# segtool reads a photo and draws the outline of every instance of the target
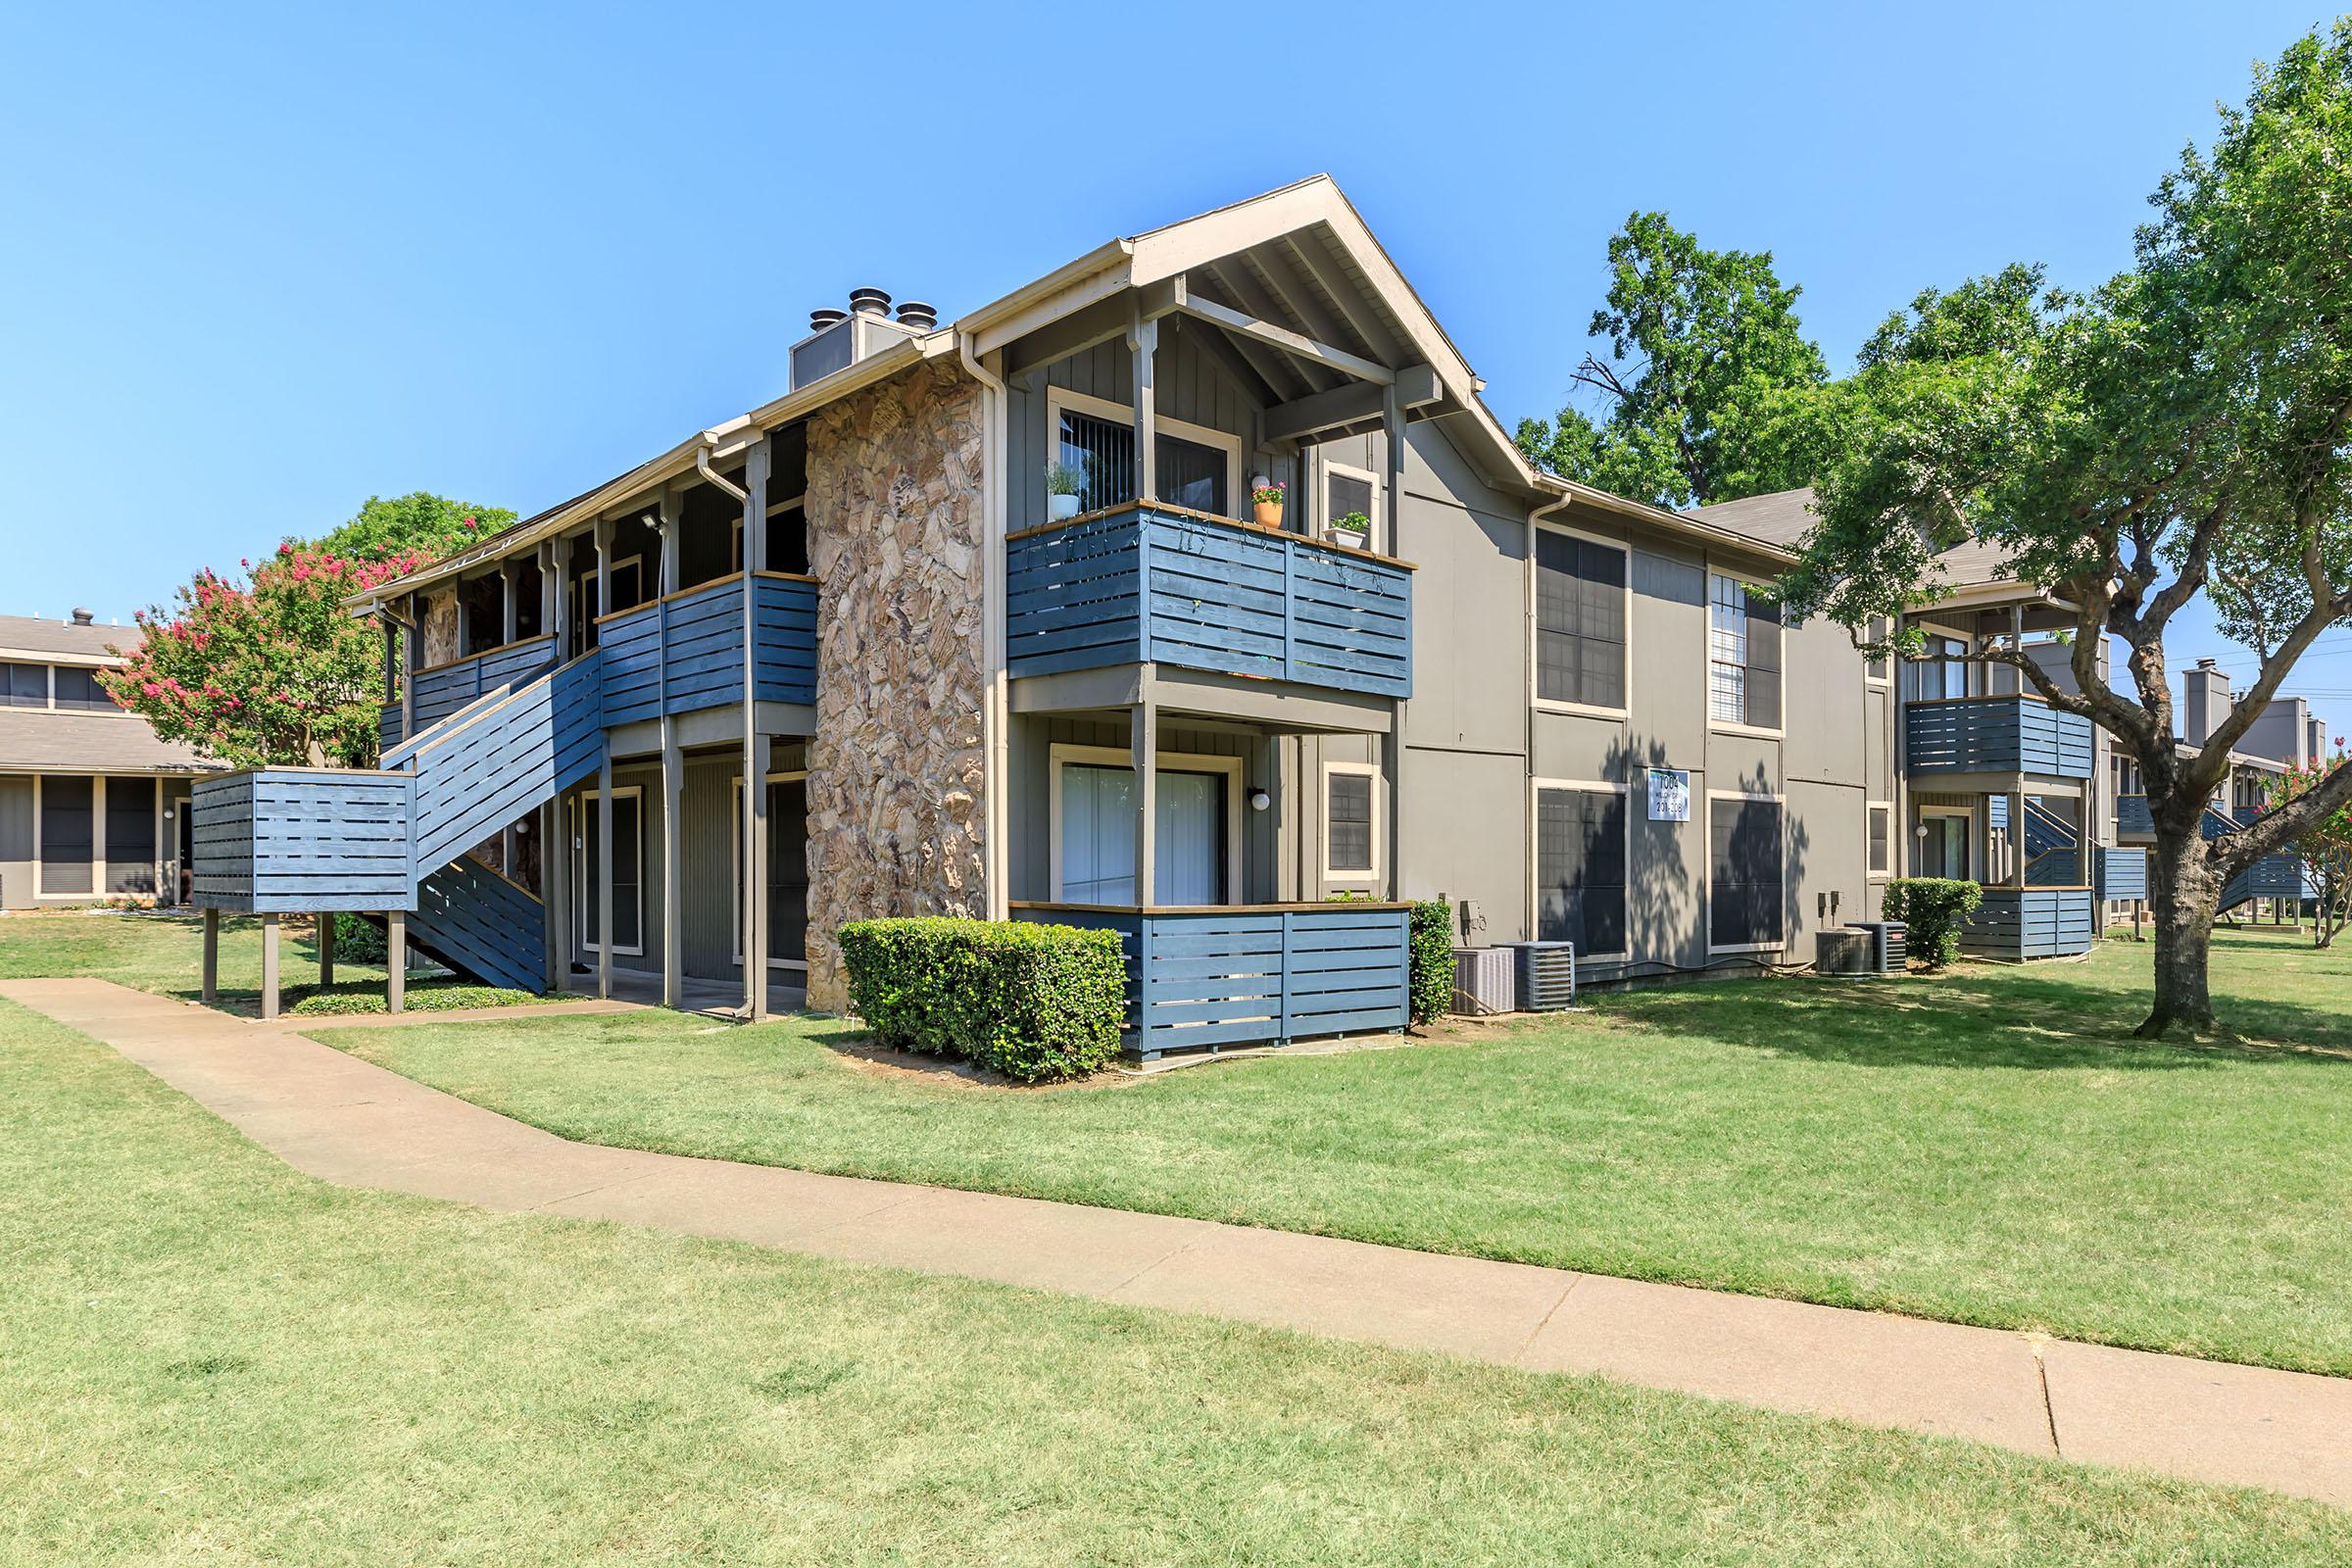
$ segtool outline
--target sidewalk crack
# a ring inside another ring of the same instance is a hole
[[[2048,1340],[2038,1335],[2028,1335],[2027,1340],[2034,1361],[2047,1434],[2053,1455],[2061,1458],[2065,1457],[2058,1436],[2044,1351]]]
[[[1511,1356],[1510,1365],[1522,1364],[1533,1345],[1585,1277],[1582,1273],[1571,1272],[1566,1285],[1558,1297],[1521,1343]]]

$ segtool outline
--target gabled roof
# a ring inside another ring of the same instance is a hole
[[[0,772],[204,772],[210,768],[189,746],[161,739],[146,720],[127,713],[0,708]]]
[[[115,663],[121,661],[107,652],[109,643],[137,643],[142,635],[133,627],[84,625],[32,616],[0,615],[0,660],[16,655],[29,655],[55,662],[89,665]]]
[[[1698,509],[1694,515],[1772,547],[1794,554],[1801,550],[1803,539],[1818,519],[1813,512],[1814,491],[1810,486],[1733,500]],[[2008,553],[1999,546],[1971,539],[1941,553],[1937,558],[1950,592],[1958,594],[1989,587],[2016,587],[2015,577],[2008,569]]]

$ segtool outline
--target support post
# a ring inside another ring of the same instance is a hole
[[[390,1014],[400,1014],[405,1008],[405,984],[408,953],[406,912],[398,909],[386,911],[387,976],[387,1009]]]
[[[1148,697],[1146,701],[1131,708],[1131,752],[1136,780],[1135,792],[1138,808],[1136,825],[1136,906],[1148,908],[1155,904],[1156,765],[1155,706]]]
[[[555,655],[558,662],[567,662],[579,652],[570,619],[568,587],[573,541],[568,535],[550,541],[547,554],[548,563],[543,581],[544,625],[555,636]]]
[[[738,928],[742,936],[746,1016],[757,1023],[768,1017],[769,912],[766,886],[769,831],[766,779],[771,758],[770,740],[759,729],[756,644],[759,574],[766,569],[766,500],[772,453],[768,439],[761,439],[748,451],[745,472],[742,537],[743,596],[743,788],[739,833],[741,906]]]
[[[321,989],[330,988],[334,983],[336,952],[336,914],[332,911],[321,911],[316,915],[316,934],[319,970],[319,985]]]
[[[683,779],[682,751],[672,719],[662,718],[662,938],[663,1005],[674,1008],[682,1006],[682,879],[681,829]]]
[[[202,1001],[209,1004],[218,1002],[219,949],[220,910],[208,905],[203,911],[203,930],[201,995]]]
[[[279,915],[273,911],[262,915],[263,963],[262,968],[261,1015],[266,1022],[279,1016]]]
[[[547,983],[550,994],[560,992],[568,978],[573,925],[571,906],[573,852],[571,824],[561,796],[542,808],[542,878],[547,897]]]
[[[401,632],[405,646],[406,664],[401,693],[403,721],[402,732],[404,742],[416,734],[416,688],[417,671],[422,667],[423,659],[421,610],[418,600],[412,593],[406,601],[407,617]]]
[[[614,948],[613,904],[614,808],[612,760],[608,742],[599,769],[599,832],[597,881],[599,952],[598,958],[598,997],[604,1001],[612,997]]]
[[[1392,700],[1392,722],[1388,734],[1380,738],[1385,802],[1386,876],[1389,899],[1403,898],[1403,867],[1401,764],[1407,730],[1407,699]],[[1386,523],[1388,551],[1401,557],[1404,547],[1401,525],[1406,418],[1396,383],[1383,387],[1384,483],[1379,509]],[[1328,801],[1317,801],[1316,810],[1328,809]]]
[[[500,564],[500,579],[502,587],[502,645],[511,645],[518,639],[518,585],[519,562],[511,558]]]
[[[1154,364],[1159,325],[1158,318],[1144,319],[1139,316],[1130,327],[1129,339],[1134,359],[1133,372],[1137,500],[1156,501],[1155,427],[1156,423]]]

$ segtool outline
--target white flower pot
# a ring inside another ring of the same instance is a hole
[[[1049,496],[1049,518],[1054,521],[1067,520],[1078,515],[1081,509],[1081,498],[1074,494],[1054,494]]]
[[[1335,528],[1326,528],[1325,535],[1327,542],[1357,550],[1366,549],[1368,542],[1368,533]]]

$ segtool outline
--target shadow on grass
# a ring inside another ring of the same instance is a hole
[[[2140,991],[2101,984],[2078,965],[2054,966],[2033,973],[1963,971],[1944,978],[1883,982],[1801,978],[1736,982],[1628,995],[1604,1004],[1607,1014],[1650,1030],[1699,1035],[1776,1054],[1861,1066],[2177,1071],[2254,1061],[2338,1062],[2352,1069],[2352,1022],[2342,1012],[2275,1000],[2220,999],[2224,1019],[2254,1037],[2196,1045],[2144,1043],[2132,1035],[2147,1004]]]

